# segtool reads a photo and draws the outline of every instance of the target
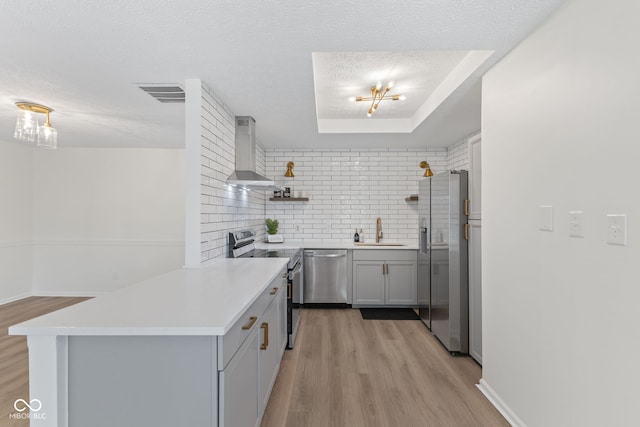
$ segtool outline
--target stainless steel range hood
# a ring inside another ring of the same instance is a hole
[[[235,119],[235,170],[227,179],[227,184],[234,185],[254,190],[272,191],[279,189],[272,179],[262,176],[256,172],[256,151],[255,120],[249,116],[237,116]]]

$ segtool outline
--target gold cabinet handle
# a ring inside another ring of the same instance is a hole
[[[270,295],[276,295],[279,289],[280,288],[274,287],[270,293]]]
[[[287,286],[287,299],[291,299],[292,284],[290,283],[288,283]]]
[[[469,240],[469,225],[470,224],[466,223],[464,228],[464,232],[465,240]]]
[[[464,212],[466,216],[469,216],[470,214],[470,200],[468,199],[467,198],[464,202]]]
[[[262,350],[267,350],[269,343],[269,326],[267,322],[263,322],[260,327],[263,329],[263,343],[260,348]]]
[[[242,326],[243,331],[244,330],[248,330],[251,329],[256,322],[257,321],[257,317],[255,316],[251,316],[249,321],[246,325]]]

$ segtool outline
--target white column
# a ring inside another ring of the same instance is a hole
[[[68,423],[68,404],[67,399],[68,371],[67,367],[68,361],[68,340],[66,336],[47,336],[29,335],[27,339],[29,351],[29,366],[30,410],[30,427],[66,427]]]
[[[185,85],[185,175],[185,268],[200,268],[201,260],[201,182],[201,123],[202,83],[200,79],[186,79]]]

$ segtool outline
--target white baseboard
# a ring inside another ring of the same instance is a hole
[[[84,291],[35,291],[29,296],[50,297],[94,297],[102,295],[109,293],[110,292],[104,291],[92,291],[88,292]]]
[[[526,427],[526,425],[506,404],[489,385],[484,379],[480,379],[480,383],[476,385],[483,394],[513,427]]]
[[[32,296],[33,295],[29,292],[21,294],[4,299],[0,299],[0,305],[7,304],[13,302]]]

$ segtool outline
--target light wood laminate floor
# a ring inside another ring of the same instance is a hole
[[[8,327],[21,322],[77,303],[89,299],[80,297],[76,298],[58,297],[30,297],[0,306],[0,427],[21,426],[28,427],[29,419],[10,419],[8,414],[16,412],[13,405],[18,398],[29,400],[28,375],[28,354],[26,336],[8,336]]]
[[[306,426],[383,427],[392,426],[417,427],[510,426],[507,422],[485,398],[475,386],[481,377],[481,368],[469,357],[452,357],[420,321],[363,320],[358,309],[309,309],[302,312],[302,322],[294,350],[286,351],[261,427],[302,427]]]

